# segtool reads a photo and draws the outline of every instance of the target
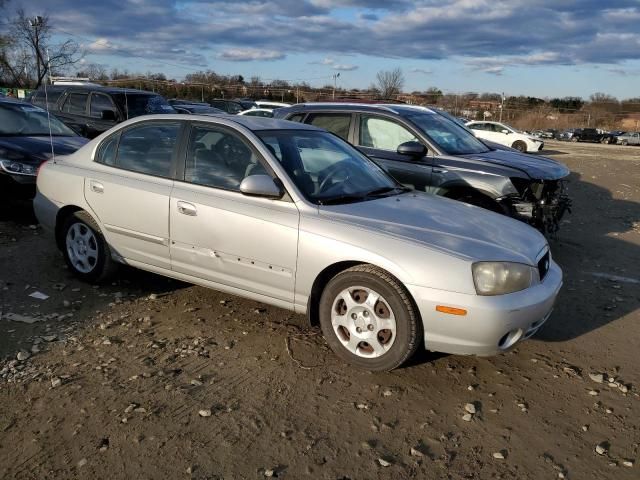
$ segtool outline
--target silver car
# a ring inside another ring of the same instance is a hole
[[[345,141],[316,127],[285,121],[243,116],[221,117],[165,115],[134,118],[111,129],[73,154],[45,164],[38,175],[35,208],[40,223],[53,233],[71,271],[88,282],[103,282],[120,263],[306,314],[312,323],[319,323],[329,345],[341,359],[370,370],[391,370],[401,365],[423,344],[426,349],[457,354],[491,355],[511,349],[516,343],[535,334],[550,315],[562,281],[562,271],[552,259],[546,239],[534,229],[518,221],[467,204],[408,190]]]

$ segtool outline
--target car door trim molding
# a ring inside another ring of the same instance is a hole
[[[108,224],[104,224],[105,229],[109,232],[126,236],[140,240],[148,242],[165,246],[169,246],[169,239],[155,236],[113,225]]]

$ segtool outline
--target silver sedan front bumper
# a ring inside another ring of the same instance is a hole
[[[489,356],[507,351],[514,347],[517,343],[534,335],[550,316],[557,296],[562,285],[562,271],[556,263],[551,261],[550,269],[541,283],[525,290],[507,295],[493,296],[483,296],[444,291],[423,287],[407,285],[417,304],[423,321],[425,346],[428,350],[454,354],[468,355]],[[436,306],[445,306],[465,310],[467,315],[456,315],[437,311]]]

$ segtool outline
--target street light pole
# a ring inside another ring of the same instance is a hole
[[[337,86],[337,78],[340,77],[340,73],[336,73],[332,75],[333,77],[334,83],[333,94],[333,98],[335,101],[335,93]]]
[[[499,121],[500,122],[502,122],[502,117],[504,108],[504,104],[505,96],[503,91],[501,98],[500,114]]]

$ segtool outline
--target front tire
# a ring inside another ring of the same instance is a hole
[[[578,137],[573,136],[572,138],[571,136],[571,142],[574,142],[575,143],[579,141]]]
[[[390,371],[400,366],[414,354],[422,337],[422,327],[417,311],[407,291],[401,283],[387,272],[372,265],[360,265],[348,269],[338,274],[329,281],[322,294],[319,307],[320,323],[325,338],[330,347],[339,358],[358,367],[372,371]]]
[[[627,146],[628,144],[628,140],[622,140],[621,143],[622,146]]]
[[[521,152],[522,153],[526,153],[527,151],[527,146],[525,142],[518,140],[512,144],[512,148],[513,148]]]
[[[86,212],[78,210],[65,219],[62,231],[63,254],[68,267],[79,278],[90,283],[98,283],[107,280],[114,274],[117,267],[111,256],[109,247],[99,227],[93,218]]]

